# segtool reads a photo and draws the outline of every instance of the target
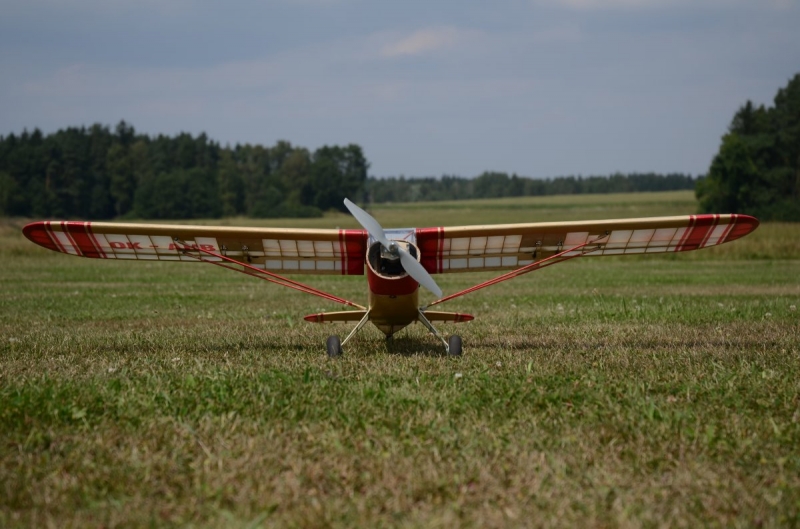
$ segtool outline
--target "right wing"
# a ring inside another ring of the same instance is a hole
[[[421,252],[421,262],[429,273],[446,273],[488,270],[514,270],[572,248],[581,247],[584,249],[566,253],[566,258],[582,253],[588,256],[645,254],[688,251],[717,245],[743,237],[759,226],[758,220],[750,216],[737,214],[706,214],[685,216],[611,220],[424,228],[416,229],[416,240]]]

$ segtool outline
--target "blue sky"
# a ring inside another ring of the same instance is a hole
[[[747,100],[770,105],[775,94],[800,68],[800,0],[575,0],[459,1],[275,0],[222,2],[181,0],[0,0],[0,135],[38,127],[46,132],[98,122],[112,125],[124,119],[147,134],[205,133],[219,142],[272,144],[280,138],[313,149],[325,144],[361,144],[375,176],[474,176],[488,169],[535,177],[641,171],[705,173],[734,112]]]

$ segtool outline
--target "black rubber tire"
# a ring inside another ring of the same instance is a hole
[[[336,358],[341,356],[343,351],[342,350],[341,342],[339,337],[335,335],[332,335],[327,338],[326,346],[328,357],[332,358]]]
[[[448,344],[449,348],[448,355],[451,356],[462,356],[462,338],[458,335],[451,335],[448,340]]]

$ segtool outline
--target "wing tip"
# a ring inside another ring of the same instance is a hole
[[[34,243],[49,250],[56,251],[61,251],[59,247],[58,247],[48,233],[48,221],[36,221],[28,224],[23,227],[22,230],[23,235],[29,240]]]
[[[760,221],[755,217],[743,214],[732,214],[734,225],[730,232],[723,242],[729,242],[743,237],[754,231],[760,224]]]

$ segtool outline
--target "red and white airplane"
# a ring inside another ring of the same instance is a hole
[[[753,217],[736,214],[715,214],[616,220],[393,229],[386,230],[369,214],[345,198],[345,204],[364,229],[292,229],[219,227],[67,221],[40,221],[26,225],[22,231],[29,240],[48,249],[87,258],[197,262],[210,263],[349,306],[351,310],[306,315],[309,322],[359,322],[343,341],[336,334],[327,338],[327,355],[334,357],[342,354],[342,348],[365,323],[371,322],[388,337],[414,322],[423,323],[443,344],[449,356],[462,354],[461,337],[452,334],[446,341],[431,322],[464,322],[474,319],[470,314],[430,310],[435,306],[458,297],[551,265],[583,256],[625,255],[691,251],[733,241],[753,231],[760,223]],[[275,273],[363,275],[367,272],[368,298],[366,307]],[[473,287],[444,296],[431,275],[488,270],[506,272]],[[419,305],[420,284],[437,297],[434,301]]]

